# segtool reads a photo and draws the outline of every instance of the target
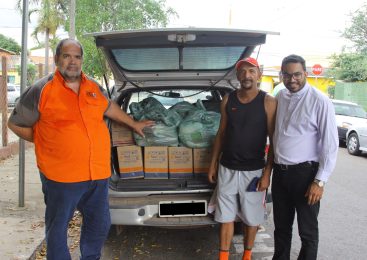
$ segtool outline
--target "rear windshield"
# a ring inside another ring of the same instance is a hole
[[[182,61],[180,65],[180,52],[178,48],[153,48],[131,49],[113,49],[112,54],[117,62],[124,70],[135,71],[154,71],[197,70],[222,70],[227,69],[234,65],[239,58],[246,47],[247,46],[233,47],[186,47],[182,49]]]
[[[362,107],[354,105],[337,103],[334,103],[335,111],[335,112],[337,115],[341,115],[355,117],[363,118],[367,118],[367,116],[366,112]]]
[[[178,89],[173,91],[161,91],[141,92],[133,93],[130,99],[130,103],[135,102],[139,102],[146,98],[151,97],[155,98],[167,109],[176,104],[183,101],[186,101],[192,104],[196,104],[199,100],[204,107],[208,106],[207,104],[209,103],[214,106],[218,106],[218,112],[219,110],[219,102],[214,102],[214,98],[210,91],[186,90],[182,90]],[[217,110],[213,109],[207,108],[209,110]],[[131,111],[128,109],[128,114]]]

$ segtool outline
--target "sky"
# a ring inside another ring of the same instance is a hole
[[[341,33],[350,23],[350,14],[365,4],[367,0],[351,0],[347,1],[325,0],[238,0],[166,0],[166,4],[178,12],[179,17],[171,20],[169,27],[181,27],[230,28],[269,31],[279,33],[279,35],[268,35],[266,44],[262,46],[259,53],[254,55],[263,66],[279,66],[283,57],[293,53],[303,56],[306,60],[308,66],[318,63],[325,67],[329,66],[327,57],[334,53],[340,53],[343,46],[349,42],[340,37]],[[17,0],[0,0],[0,33],[13,38],[21,44],[21,28],[22,22],[20,13],[14,9]],[[29,34],[34,28],[36,20],[34,17],[29,25]],[[28,44],[29,49],[37,44],[29,37]],[[68,37],[64,32],[60,32],[59,38]]]

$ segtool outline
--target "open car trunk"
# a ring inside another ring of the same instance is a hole
[[[145,99],[153,98],[159,101],[164,109],[168,109],[180,102],[187,102],[194,106],[201,106],[202,111],[214,113],[219,127],[220,115],[220,104],[224,95],[239,87],[239,83],[236,77],[235,65],[238,60],[251,56],[256,47],[265,43],[267,34],[275,34],[270,32],[247,30],[220,29],[180,28],[166,29],[132,30],[113,32],[104,32],[91,34],[95,39],[96,45],[106,57],[115,82],[114,86],[110,90],[111,97],[127,114],[132,114],[130,105],[134,102],[139,102]],[[109,199],[112,224],[121,225],[140,225],[177,227],[210,225],[215,224],[212,215],[208,215],[209,202],[216,184],[210,184],[207,179],[207,170],[199,176],[194,171],[184,178],[172,178],[170,168],[166,179],[146,179],[146,173],[138,178],[121,178],[123,173],[120,166],[117,146],[111,145],[111,169],[112,175],[110,183]],[[208,127],[211,131],[211,138],[205,149],[210,150],[213,143],[217,129]],[[183,140],[179,138],[179,142],[174,145],[156,144],[155,146],[167,146],[168,152],[171,147],[182,146]],[[195,147],[185,146],[194,152]],[[144,153],[146,146],[140,145]],[[145,115],[150,112],[144,111]],[[186,125],[191,128],[190,124]]]

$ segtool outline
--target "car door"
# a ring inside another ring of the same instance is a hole
[[[360,149],[366,151],[367,151],[367,123],[366,125],[361,127],[358,134],[359,134],[360,144]]]

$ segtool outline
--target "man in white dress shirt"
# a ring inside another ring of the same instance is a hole
[[[302,244],[298,260],[316,260],[319,240],[318,221],[318,215],[324,187],[335,166],[338,148],[338,136],[334,108],[328,97],[306,82],[307,75],[305,61],[302,57],[295,55],[289,55],[282,60],[281,71],[284,84],[286,88],[280,91],[277,96],[278,104],[276,118],[276,123],[273,141],[274,145],[274,167],[272,183],[272,189],[275,231],[274,230],[275,250],[273,259],[280,260],[289,260],[292,240],[292,228],[296,211],[297,213],[298,229]]]

